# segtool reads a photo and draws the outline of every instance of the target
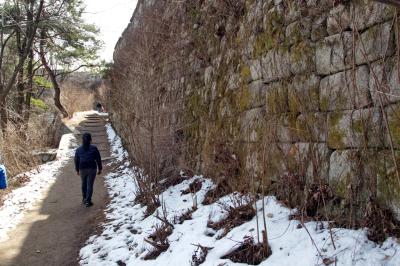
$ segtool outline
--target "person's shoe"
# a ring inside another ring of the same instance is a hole
[[[90,207],[94,205],[93,204],[92,202],[86,202],[85,205],[86,207]]]
[[[82,199],[82,204],[86,205],[84,204],[86,204],[86,200],[84,199]]]

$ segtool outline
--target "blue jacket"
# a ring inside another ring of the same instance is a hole
[[[96,146],[92,145],[90,145],[88,150],[85,150],[82,145],[76,150],[75,157],[75,169],[78,173],[80,169],[97,169],[97,167],[100,172],[102,170],[102,166],[101,157],[99,152]]]
[[[7,187],[7,177],[6,170],[4,165],[0,165],[0,189],[6,189]]]

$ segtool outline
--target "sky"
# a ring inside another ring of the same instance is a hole
[[[136,6],[138,0],[85,0],[87,8],[84,17],[87,22],[95,24],[100,28],[101,34],[100,39],[104,41],[104,46],[100,53],[101,58],[107,61],[112,61],[112,57],[115,45],[124,30],[127,26],[130,20]]]

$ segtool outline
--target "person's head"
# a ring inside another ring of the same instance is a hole
[[[82,142],[84,149],[88,149],[91,143],[92,139],[91,134],[89,133],[84,133],[82,136]]]

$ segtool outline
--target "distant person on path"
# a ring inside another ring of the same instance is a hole
[[[104,108],[101,103],[97,103],[96,108],[97,111],[100,112],[104,112],[105,111]]]
[[[4,165],[0,164],[0,189],[6,189],[7,187],[7,178],[6,169]]]
[[[84,133],[82,136],[82,145],[76,150],[75,157],[75,168],[77,175],[81,177],[82,183],[82,196],[83,198],[82,203],[89,207],[93,205],[91,200],[93,192],[93,187],[96,175],[96,171],[99,176],[102,171],[102,166],[101,157],[99,151],[95,145],[91,145],[92,138],[90,133]]]

